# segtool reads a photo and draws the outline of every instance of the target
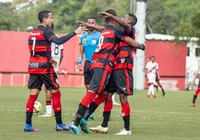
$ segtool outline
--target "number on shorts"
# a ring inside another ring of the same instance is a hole
[[[55,45],[54,52],[55,55],[58,55],[59,53],[59,46],[57,45]]]

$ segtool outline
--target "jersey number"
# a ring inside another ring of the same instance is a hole
[[[103,43],[104,37],[105,36],[100,36],[98,46],[95,51],[95,52],[99,52],[99,50],[100,50]]]
[[[33,40],[32,49],[33,55],[34,57],[35,52],[34,51],[35,49],[36,37],[32,37],[31,40]]]
[[[55,45],[54,52],[55,55],[58,55],[59,53],[59,46],[57,45]]]

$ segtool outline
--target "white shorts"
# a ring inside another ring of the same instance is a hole
[[[148,78],[148,82],[151,83],[155,83],[156,78],[156,74],[148,73],[147,78]]]

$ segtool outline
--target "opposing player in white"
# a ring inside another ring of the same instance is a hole
[[[52,42],[51,47],[52,51],[51,53],[52,61],[54,68],[55,72],[58,74],[59,67],[62,61],[63,57],[63,45],[58,45]],[[46,101],[46,112],[42,115],[37,116],[39,117],[51,117],[53,116],[53,112],[51,102],[51,94],[46,88],[45,86],[44,91],[45,89]],[[52,23],[52,31],[54,27]],[[57,80],[56,82],[58,82]]]
[[[155,56],[151,56],[151,57],[150,61],[146,64],[147,76],[149,88],[148,89],[148,97],[151,97],[151,93],[153,98],[154,98],[156,97],[154,89],[154,84],[156,83],[155,78],[156,80],[156,71],[157,73],[159,68],[158,65],[155,61]]]

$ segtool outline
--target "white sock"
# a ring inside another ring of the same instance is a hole
[[[151,84],[148,88],[148,95],[151,95]]]
[[[151,88],[152,95],[155,95],[154,86],[152,83]]]
[[[114,104],[115,102],[115,95],[112,95],[112,100]]]
[[[48,114],[52,114],[52,105],[46,105],[46,113]]]

